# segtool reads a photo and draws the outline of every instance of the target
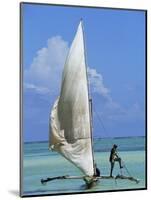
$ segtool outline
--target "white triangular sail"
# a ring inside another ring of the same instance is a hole
[[[50,137],[49,148],[56,151],[62,155],[71,162],[82,171],[86,175],[91,177],[94,173],[93,161],[92,144],[91,138],[90,119],[89,101],[88,92],[87,74],[86,70],[84,42],[82,24],[80,21],[77,32],[73,41],[66,60],[63,72],[62,78],[62,82],[60,96],[56,101],[54,105],[51,113],[50,122]]]

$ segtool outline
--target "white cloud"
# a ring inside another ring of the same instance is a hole
[[[56,36],[48,39],[46,48],[45,46],[37,52],[29,68],[25,72],[24,86],[25,90],[32,90],[39,94],[46,95],[50,98],[50,94],[54,98],[59,95],[59,91],[60,89],[62,72],[67,53],[68,53],[69,49],[68,43],[63,40],[61,36]],[[95,69],[88,67],[88,77],[91,90],[95,99],[95,94],[99,94],[99,98],[97,100],[97,107],[100,112],[98,113],[104,117],[115,121],[124,120],[130,120],[138,118],[140,116],[144,116],[144,111],[140,107],[138,103],[136,103],[130,107],[126,109],[112,99],[109,88],[105,86],[102,74]]]
[[[55,36],[48,39],[46,48],[44,47],[37,51],[36,56],[34,57],[32,62],[29,68],[25,72],[25,88],[28,89],[33,89],[38,92],[44,94],[48,93],[48,89],[50,92],[50,94],[55,94],[59,92],[61,81],[62,72],[67,53],[69,49],[68,44],[67,42],[63,40],[61,36]],[[88,74],[92,92],[97,93],[104,97],[107,102],[111,104],[114,104],[111,97],[110,98],[109,89],[104,85],[103,80],[103,76],[94,69],[92,68],[88,68]]]
[[[32,89],[36,92],[40,94],[59,95],[59,88],[60,90],[62,72],[67,53],[68,53],[69,49],[68,44],[67,42],[63,40],[61,36],[55,36],[53,37],[48,39],[46,48],[44,47],[37,51],[36,56],[34,57],[32,62],[28,70],[25,71],[25,83],[24,85],[25,89]],[[99,94],[101,99],[103,99],[104,103],[104,108],[107,114],[108,111],[113,112],[116,110],[117,112],[121,112],[121,108],[117,103],[113,101],[108,88],[104,85],[103,76],[94,69],[89,67],[88,70],[88,74],[91,91],[92,93]]]
[[[56,36],[49,39],[48,39],[46,48],[45,46],[37,52],[35,58],[34,56],[33,61],[30,66],[28,70],[25,71],[25,78],[26,86],[33,86],[38,88],[47,88],[50,92],[52,94],[57,93],[58,90],[60,85],[62,71],[67,53],[69,48],[68,47],[68,43],[61,38],[61,36]],[[39,91],[41,90],[43,93],[43,90],[40,89]]]
[[[96,93],[100,95],[104,100],[104,105],[107,109],[111,110],[115,110],[115,109],[121,112],[122,111],[123,113],[122,109],[118,103],[114,102],[110,94],[110,91],[104,84],[103,78],[102,74],[99,73],[95,70],[97,69],[92,68],[88,68],[89,83],[91,88],[91,92],[94,93]]]
[[[109,98],[109,89],[106,87],[105,86],[103,82],[103,78],[101,74],[96,71],[96,69],[90,68],[88,68],[88,73],[90,86],[94,86],[92,88],[92,92],[95,92],[102,95],[103,96],[107,98]]]
[[[49,89],[45,87],[43,87],[37,86],[33,84],[25,83],[24,86],[25,89],[30,90],[30,89],[35,91],[37,93],[44,94],[48,94],[49,93]]]

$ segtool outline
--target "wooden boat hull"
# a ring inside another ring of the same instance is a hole
[[[97,184],[99,181],[100,180],[96,177],[84,177],[83,180],[85,181],[86,185],[86,189],[90,189],[97,185]]]
[[[94,187],[98,184],[99,180],[100,179],[93,179],[95,180],[90,181],[92,182],[86,183],[86,188],[89,189],[90,189]]]

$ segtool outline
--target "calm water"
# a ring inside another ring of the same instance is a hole
[[[70,163],[63,158],[58,154],[54,152],[48,151],[48,143],[46,142],[24,143],[24,159],[23,164],[24,168],[23,173],[23,187],[24,195],[50,194],[63,193],[88,192],[97,191],[126,189],[145,188],[145,137],[129,137],[127,138],[98,139],[94,139],[94,151],[95,159],[100,170],[102,175],[109,175],[110,171],[110,166],[109,159],[110,149],[113,143],[118,144],[120,155],[124,161],[128,170],[133,177],[140,179],[139,184],[126,180],[117,180],[115,183],[115,180],[101,180],[96,186],[91,189],[87,190],[84,188],[84,184],[83,180],[57,180],[49,182],[45,185],[41,185],[40,181],[42,177],[43,178],[66,175],[81,175],[80,171]],[[119,174],[119,167],[117,162],[114,169],[113,176]],[[123,174],[128,175],[126,170],[122,169]]]

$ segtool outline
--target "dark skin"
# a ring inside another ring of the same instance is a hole
[[[111,164],[110,176],[112,177],[112,175],[114,167],[115,162],[118,162],[121,170],[121,168],[123,168],[121,164],[121,158],[118,156],[117,151],[117,145],[113,145],[113,147],[112,147],[109,160]]]
[[[99,167],[98,169],[96,163],[95,165],[95,172],[94,176],[98,176],[99,177],[100,176],[100,172]]]

